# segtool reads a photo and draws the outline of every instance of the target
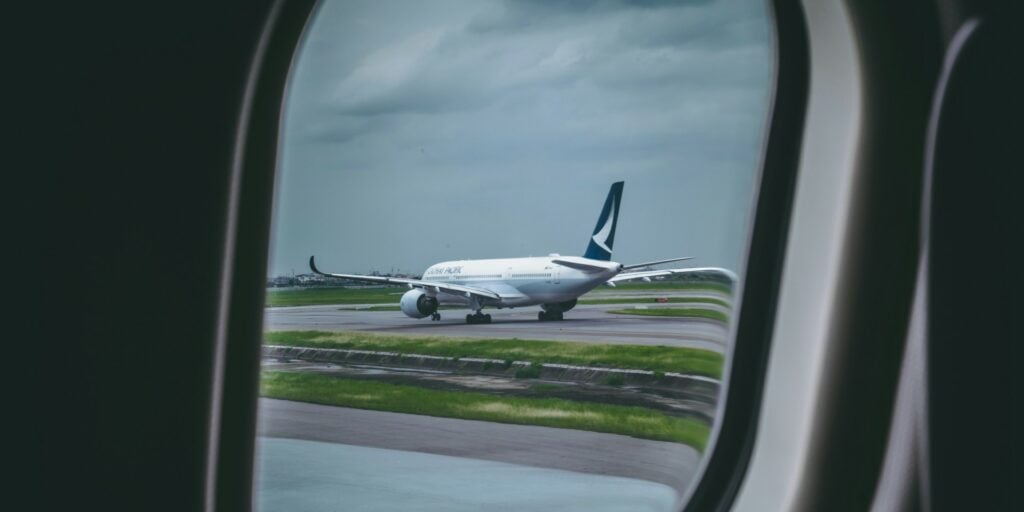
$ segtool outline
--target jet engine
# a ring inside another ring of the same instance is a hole
[[[438,301],[436,297],[429,296],[421,290],[414,289],[404,293],[400,300],[400,309],[406,315],[413,318],[422,318],[432,315],[437,312],[438,306]]]
[[[571,300],[558,303],[552,303],[542,304],[541,307],[544,311],[555,312],[555,313],[562,312],[566,312],[574,308],[577,304],[577,299],[573,299]]]

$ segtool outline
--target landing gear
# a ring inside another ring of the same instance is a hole
[[[438,321],[441,319],[441,315],[438,313],[436,312],[431,315],[431,320],[434,321]]]
[[[483,314],[478,310],[475,314],[466,314],[466,324],[476,324],[480,323],[487,324],[491,323],[491,315],[487,314]]]
[[[538,321],[559,321],[563,320],[563,313],[560,311],[540,311],[538,314]]]

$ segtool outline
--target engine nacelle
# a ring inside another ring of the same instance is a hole
[[[571,300],[558,303],[552,303],[542,304],[541,307],[544,311],[555,312],[566,312],[574,308],[577,304],[577,299],[573,299]]]
[[[429,296],[421,290],[414,289],[404,293],[400,300],[400,309],[406,315],[413,318],[423,318],[437,312],[438,306],[438,301],[436,297]]]

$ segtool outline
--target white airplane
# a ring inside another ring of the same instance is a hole
[[[319,275],[380,284],[400,284],[412,288],[400,298],[400,311],[412,318],[431,317],[434,322],[441,319],[437,306],[443,303],[466,304],[475,313],[466,315],[466,323],[490,323],[491,315],[480,313],[484,307],[507,308],[541,305],[538,320],[563,320],[563,313],[572,309],[580,296],[602,284],[614,285],[618,282],[638,279],[648,281],[653,277],[707,269],[672,269],[623,272],[629,270],[690,259],[690,257],[675,258],[630,265],[625,265],[610,261],[624,181],[612,185],[585,253],[582,257],[554,255],[540,257],[447,261],[431,265],[419,279],[327,273],[318,270],[311,255],[309,262],[311,270]]]

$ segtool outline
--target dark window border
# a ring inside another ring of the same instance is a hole
[[[809,59],[808,34],[803,9],[799,1],[773,0],[771,4],[775,21],[776,63],[773,101],[761,172],[761,178],[743,281],[740,288],[741,300],[727,383],[719,412],[718,428],[702,473],[698,475],[684,509],[688,511],[729,510],[742,486],[754,447],[773,330],[799,160],[809,86]]]
[[[735,346],[730,365],[730,375],[715,443],[686,505],[686,510],[728,510],[743,481],[753,448],[770,345],[800,149],[809,80],[807,32],[803,11],[799,1],[775,0],[771,3],[775,20],[776,64],[773,102],[745,272]],[[253,63],[256,72],[247,126],[239,127],[244,133],[244,150],[240,156],[243,173],[238,188],[236,256],[231,273],[229,304],[219,425],[214,484],[208,489],[218,510],[249,510],[252,506],[260,341],[264,295],[264,282],[275,181],[280,114],[293,56],[316,5],[315,0],[279,0],[267,23],[261,62]]]
[[[223,371],[222,387],[213,389],[214,394],[220,393],[219,425],[215,424],[216,451],[207,470],[216,473],[207,482],[207,503],[213,503],[218,510],[252,510],[260,348],[262,336],[265,283],[276,173],[281,112],[294,55],[317,4],[316,0],[278,0],[270,11],[250,72],[251,92],[240,124],[234,165],[241,168],[241,177],[234,185],[237,199],[234,253],[229,289],[222,289],[220,294],[229,296],[225,346],[221,347]]]

